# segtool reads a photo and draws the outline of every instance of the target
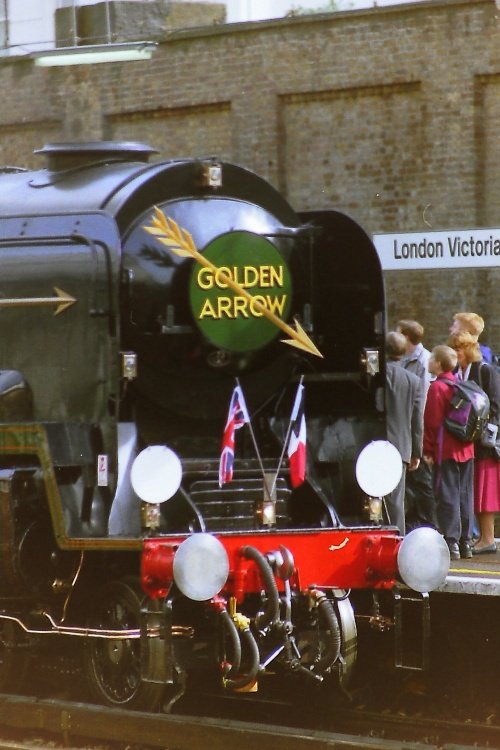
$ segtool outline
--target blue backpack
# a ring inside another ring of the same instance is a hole
[[[490,408],[490,402],[486,393],[472,380],[460,381],[452,381],[444,378],[443,381],[453,388],[453,393],[448,413],[444,421],[444,426],[447,431],[463,442],[472,442],[480,437],[488,420]]]

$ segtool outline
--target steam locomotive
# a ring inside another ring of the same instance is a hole
[[[168,707],[194,682],[225,691],[254,691],[277,674],[288,682],[346,685],[356,665],[358,616],[381,622],[377,593],[411,589],[424,594],[444,581],[449,563],[448,549],[437,532],[421,528],[403,539],[384,513],[384,497],[400,479],[401,459],[386,440],[384,408],[384,295],[382,275],[372,241],[357,223],[337,210],[297,213],[267,181],[241,167],[212,157],[153,161],[154,150],[141,142],[50,143],[39,150],[47,165],[36,172],[10,166],[0,170],[0,515],[0,689],[13,689],[37,655],[54,638],[80,654],[93,697],[109,705],[151,710]],[[308,457],[303,474],[294,481],[287,451],[298,393],[302,393]],[[244,400],[243,420],[221,440],[233,417],[227,413],[235,392]],[[371,592],[366,604],[352,605],[358,593]],[[221,477],[221,446],[226,452],[226,475]]]

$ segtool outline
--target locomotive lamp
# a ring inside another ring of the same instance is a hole
[[[364,348],[361,355],[360,361],[362,366],[367,374],[371,376],[374,376],[380,372],[379,350],[375,349],[370,349]]]
[[[135,458],[131,471],[131,481],[134,491],[141,500],[141,524],[145,533],[151,534],[159,528],[161,519],[161,504],[172,497],[177,491],[180,485],[182,477],[182,467],[178,456],[166,446],[157,445],[147,447]]]
[[[222,187],[222,165],[214,161],[207,162],[202,162],[199,183],[200,187],[217,188]]]
[[[381,523],[383,518],[383,499],[380,497],[374,497],[368,496],[364,502],[364,510],[368,520],[377,523]]]
[[[160,526],[161,514],[161,508],[160,504],[141,501],[141,528],[147,533],[152,534],[158,530]]]
[[[359,485],[366,494],[364,508],[370,521],[381,522],[383,517],[384,497],[393,491],[400,481],[403,469],[402,459],[398,450],[388,441],[380,441],[370,442],[361,452],[356,463],[356,478]]]
[[[122,377],[130,381],[137,377],[137,354],[134,352],[121,352],[121,363]]]
[[[272,526],[276,524],[276,488],[274,475],[266,473],[264,476],[263,497],[261,507],[257,508],[257,513],[261,521],[264,526]]]

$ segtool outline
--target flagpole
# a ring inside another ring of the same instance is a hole
[[[277,469],[274,477],[273,482],[271,489],[271,496],[275,488],[275,487],[283,461],[286,449],[287,449],[289,439],[295,415],[294,415],[292,411],[284,442]],[[298,387],[302,386],[304,378],[304,374],[301,375]]]
[[[248,424],[252,440],[256,454],[262,474],[263,478],[264,488],[265,493],[269,502],[272,502],[272,491],[270,492],[267,484],[264,466],[261,457],[251,422],[250,417],[249,418]],[[235,378],[237,387],[243,392],[240,385],[239,378]],[[273,484],[273,490],[274,488],[274,482]]]

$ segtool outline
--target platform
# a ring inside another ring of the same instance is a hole
[[[442,592],[480,595],[489,596],[500,596],[500,539],[496,539],[497,547],[497,552],[475,556],[469,559],[463,559],[451,561],[448,575],[444,584],[436,590]]]

